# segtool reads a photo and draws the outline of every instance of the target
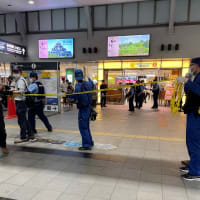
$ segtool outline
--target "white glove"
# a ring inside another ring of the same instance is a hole
[[[89,73],[86,73],[86,77],[89,78],[90,78]]]
[[[183,83],[185,81],[184,77],[180,76],[178,77],[177,78],[177,82],[179,83]]]
[[[191,78],[192,80],[193,74],[191,73],[187,73],[185,76],[185,78],[190,80]]]

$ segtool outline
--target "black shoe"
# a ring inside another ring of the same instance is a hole
[[[53,129],[52,128],[48,128],[48,132],[53,132]]]
[[[77,150],[82,151],[89,151],[93,149],[90,147],[79,147],[79,149]]]
[[[188,173],[186,174],[185,174],[181,176],[184,180],[191,181],[200,181],[200,176],[195,176],[191,175]]]
[[[189,173],[189,168],[187,167],[181,167],[179,168],[181,172],[185,173]]]

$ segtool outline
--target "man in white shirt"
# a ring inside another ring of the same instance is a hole
[[[16,65],[13,69],[13,73],[16,83],[15,88],[16,89],[12,92],[18,96],[15,97],[16,111],[18,119],[18,123],[20,127],[20,139],[15,141],[15,143],[21,143],[29,141],[27,140],[32,140],[34,139],[34,135],[32,132],[31,126],[30,125],[27,119],[27,112],[26,97],[23,95],[27,92],[28,86],[28,85],[26,81],[23,77],[21,68],[17,66]]]

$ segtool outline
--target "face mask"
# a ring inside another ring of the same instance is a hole
[[[14,77],[17,79],[21,77],[21,75],[19,74],[14,74]]]
[[[34,82],[33,79],[30,79],[30,83],[33,83]]]

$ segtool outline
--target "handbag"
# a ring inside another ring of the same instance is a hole
[[[90,118],[89,116],[90,121],[96,121],[96,119],[98,114],[92,107],[91,109]]]

